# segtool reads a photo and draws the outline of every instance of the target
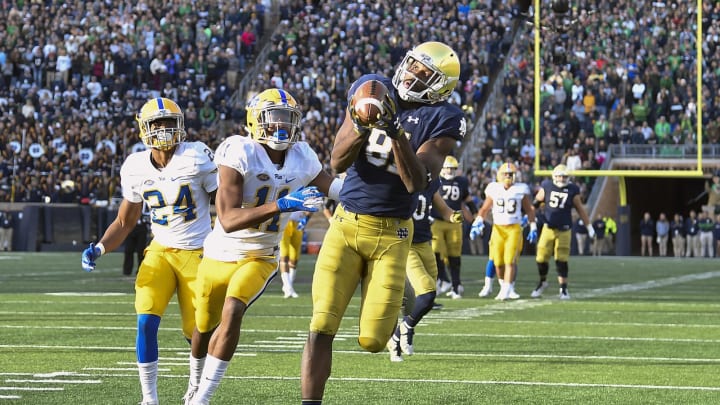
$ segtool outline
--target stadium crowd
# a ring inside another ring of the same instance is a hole
[[[328,162],[333,137],[343,118],[347,88],[354,79],[372,70],[392,76],[394,67],[413,43],[437,39],[454,47],[464,68],[452,100],[468,114],[471,134],[473,124],[482,124],[479,162],[462,162],[476,200],[504,160],[516,161],[524,174],[521,180],[536,185],[530,166],[536,152],[545,168],[563,162],[571,169],[601,167],[610,143],[682,144],[695,142],[695,3],[616,0],[574,2],[568,26],[558,25],[550,11],[544,14],[540,124],[533,121],[532,24],[523,25],[514,39],[509,33],[513,18],[524,18],[509,0],[417,3],[410,1],[346,1],[334,4],[294,0],[279,1],[277,25],[272,17],[270,1],[220,3],[188,0],[151,7],[145,2],[19,2],[0,11],[4,22],[0,34],[0,201],[10,201],[13,166],[16,175],[14,201],[78,201],[107,200],[116,190],[119,167],[125,155],[141,145],[134,127],[134,114],[148,97],[160,95],[175,99],[184,110],[189,136],[215,148],[228,133],[244,133],[244,108],[233,100],[244,100],[258,90],[274,86],[291,90],[304,110],[303,135],[318,152],[321,161]],[[705,2],[703,11],[704,53],[703,123],[706,142],[717,143],[720,137],[720,69],[715,52],[720,39],[720,4]],[[484,117],[477,111],[497,74],[501,95],[484,108]],[[239,82],[252,70],[248,94],[232,97]],[[532,141],[534,125],[540,125],[541,151],[536,151]],[[590,179],[578,179],[585,197]],[[263,45],[271,47],[266,57],[257,58]],[[273,29],[266,29],[267,21],[273,21]]]

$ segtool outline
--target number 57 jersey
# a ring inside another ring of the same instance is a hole
[[[133,203],[145,202],[150,210],[151,228],[155,241],[165,246],[185,250],[192,250],[202,248],[204,239],[211,230],[211,223],[209,211],[209,194],[217,189],[217,168],[213,160],[213,153],[203,142],[183,142],[178,145],[172,158],[166,168],[158,169],[151,163],[151,150],[133,153],[127,157],[121,169],[121,181],[123,198]]]

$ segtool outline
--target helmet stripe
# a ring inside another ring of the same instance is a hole
[[[287,94],[284,90],[278,89],[279,94],[281,99],[282,104],[287,104],[288,102]]]
[[[163,100],[162,98],[157,98],[158,109],[160,110],[164,110],[165,109],[164,105]]]

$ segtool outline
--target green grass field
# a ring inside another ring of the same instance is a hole
[[[326,404],[720,404],[720,259],[572,258],[570,271],[572,301],[558,301],[555,277],[544,299],[526,299],[537,281],[536,269],[531,257],[522,257],[516,290],[524,297],[512,303],[478,298],[486,257],[463,257],[464,299],[439,298],[445,308],[431,312],[416,329],[416,354],[399,363],[390,363],[388,353],[374,354],[364,353],[356,343],[359,298],[353,300],[336,341],[332,376],[326,389]],[[134,351],[135,327],[132,280],[120,275],[121,254],[103,256],[95,273],[82,272],[79,253],[0,254],[0,404],[136,404],[140,399]],[[250,310],[244,322],[240,346],[215,397],[214,404],[291,404],[300,402],[300,358],[311,312],[309,284],[315,256],[302,256],[298,288],[300,299],[283,300],[278,279]],[[186,387],[189,348],[179,332],[179,317],[173,302],[160,327],[160,399],[162,404],[179,404]]]

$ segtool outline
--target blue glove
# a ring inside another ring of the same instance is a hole
[[[276,203],[281,212],[307,211],[312,212],[316,212],[324,203],[324,194],[319,191],[316,186],[311,186],[299,189],[277,200]]]
[[[484,221],[481,217],[476,217],[471,226],[470,233],[469,235],[471,240],[475,240],[477,237],[482,235],[485,226]]]
[[[524,228],[529,225],[527,224],[529,223],[528,216],[524,214],[521,220],[521,227]]]
[[[304,230],[308,222],[309,218],[309,216],[304,216],[299,222],[298,220],[297,229],[303,231]]]
[[[527,238],[526,239],[529,243],[534,244],[537,242],[538,238],[538,233],[536,229],[529,231]]]
[[[101,256],[101,250],[97,247],[96,247],[94,243],[91,243],[88,248],[85,249],[82,254],[81,264],[83,269],[87,272],[90,272],[94,270],[96,265],[95,260]]]

